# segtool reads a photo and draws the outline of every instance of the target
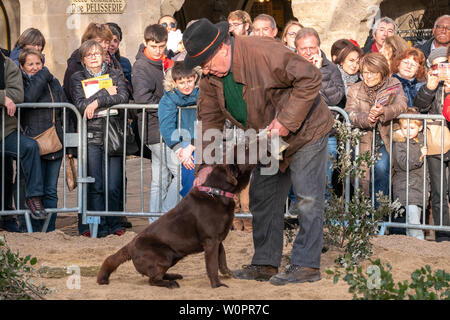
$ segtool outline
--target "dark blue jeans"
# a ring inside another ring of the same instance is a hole
[[[376,200],[376,195],[379,191],[383,191],[383,195],[389,195],[389,169],[390,165],[389,156],[384,145],[378,149],[377,153],[381,153],[381,159],[377,160],[374,166],[374,171],[375,179],[374,183],[375,195],[375,207],[378,207],[378,203]],[[372,182],[370,182],[369,188],[371,193],[372,187]],[[371,170],[371,168],[368,169]],[[372,171],[371,174],[372,176]]]
[[[42,177],[44,184],[44,195],[42,199],[45,208],[57,208],[58,202],[57,187],[62,159],[63,158],[52,160],[41,159]],[[33,231],[41,231],[44,225],[45,220],[39,220],[31,219]],[[57,213],[53,213],[48,225],[47,232],[55,231],[55,224]]]
[[[25,191],[25,195],[27,198],[32,197],[40,197],[44,195],[44,185],[42,177],[41,160],[38,145],[36,141],[20,133],[20,161],[26,181]],[[5,153],[17,158],[17,130],[15,130],[4,139],[5,147]]]
[[[87,175],[94,178],[95,182],[88,185],[87,198],[87,209],[91,211],[105,211],[106,207],[105,154],[102,146],[94,145],[88,145],[87,166]],[[122,157],[108,157],[108,211],[123,211],[122,190],[122,174],[123,168],[122,161]],[[98,236],[103,237],[121,230],[120,217],[103,217],[102,215],[98,231]],[[78,224],[79,234],[89,231],[89,224],[82,224],[82,219],[80,214],[78,220]]]

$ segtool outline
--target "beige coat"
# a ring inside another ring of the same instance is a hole
[[[352,125],[362,130],[365,133],[360,142],[360,155],[372,149],[372,141],[374,124],[368,121],[369,111],[373,106],[369,103],[369,98],[363,87],[364,82],[362,81],[349,87],[345,111],[349,114]],[[399,115],[407,111],[407,99],[401,86],[400,89],[392,104],[389,105],[384,108],[384,114],[380,116],[379,120],[376,125],[388,153],[390,149],[390,121],[394,119]],[[360,186],[368,195],[369,193],[370,170],[366,169],[364,178],[360,180]],[[391,77],[389,77],[384,86],[380,90],[394,85],[400,83],[398,79]]]

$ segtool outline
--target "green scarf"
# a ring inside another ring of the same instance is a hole
[[[225,102],[226,108],[234,118],[244,126],[246,126],[247,114],[247,105],[243,97],[243,85],[235,81],[231,72],[229,72],[223,79],[224,92]]]

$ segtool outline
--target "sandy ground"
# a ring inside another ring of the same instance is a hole
[[[334,261],[338,254],[337,250],[330,250],[322,255],[321,266],[322,280],[314,283],[293,284],[277,287],[265,282],[238,280],[221,276],[221,280],[230,287],[212,289],[206,274],[203,254],[191,255],[182,260],[169,271],[182,274],[185,278],[179,281],[180,289],[169,289],[149,286],[146,278],[137,273],[131,261],[123,264],[111,275],[110,284],[102,287],[96,283],[96,272],[104,259],[130,241],[137,234],[131,231],[120,237],[111,235],[105,238],[93,239],[69,235],[60,230],[54,232],[46,233],[20,234],[1,232],[0,236],[4,236],[13,250],[18,250],[21,255],[32,255],[37,257],[38,261],[36,268],[42,270],[40,281],[55,291],[47,299],[156,299],[166,300],[185,299],[258,299],[262,300],[271,299],[295,300],[300,299],[351,299],[347,284],[340,280],[335,286],[332,280],[325,273],[325,269],[333,267]],[[410,275],[415,269],[429,264],[433,270],[444,269],[448,272],[450,264],[450,243],[437,243],[433,241],[422,241],[404,236],[394,235],[377,237],[373,240],[374,248],[374,258],[379,258],[384,262],[389,262],[393,268],[392,272],[395,281],[410,279]],[[253,252],[252,238],[250,233],[239,231],[231,231],[224,243],[229,268],[234,269],[250,262]],[[74,288],[76,284],[64,268],[74,265],[79,266],[81,271],[80,288]],[[288,262],[289,247],[285,247],[282,265],[285,266]]]
[[[45,234],[41,233],[23,234],[0,232],[14,251],[18,250],[21,256],[32,255],[38,258],[36,269],[42,270],[41,277],[36,280],[55,290],[47,299],[158,299],[163,300],[186,299],[256,299],[260,300],[273,299],[295,300],[300,299],[351,299],[347,284],[341,280],[334,286],[332,279],[326,276],[325,270],[334,266],[334,260],[340,254],[337,250],[331,249],[322,255],[321,264],[322,280],[314,283],[294,284],[277,287],[267,282],[250,281],[221,277],[221,281],[230,286],[212,289],[206,272],[203,254],[191,255],[182,260],[168,272],[183,274],[184,279],[179,280],[180,289],[161,288],[148,285],[148,279],[137,273],[131,261],[123,264],[112,274],[109,285],[101,286],[96,283],[96,274],[103,260],[126,244],[138,233],[148,225],[148,219],[140,217],[128,218],[133,227],[120,237],[112,235],[105,238],[93,239],[78,236],[76,215],[72,213],[59,213],[56,222],[56,231]],[[429,264],[433,270],[443,269],[450,273],[450,242],[438,243],[431,241],[422,241],[406,236],[393,235],[377,237],[373,240],[374,248],[374,257],[391,264],[394,280],[399,281],[410,279],[410,275],[415,269]],[[224,243],[229,269],[238,269],[244,264],[249,264],[254,251],[251,232],[231,231]],[[127,211],[141,211],[139,167],[139,159],[127,160]],[[81,274],[79,290],[70,274],[66,273],[68,267],[74,265],[80,267]],[[148,210],[148,198],[151,175],[144,174],[144,210]],[[67,194],[66,207],[74,206],[76,202],[76,190]],[[281,267],[288,265],[290,246],[285,246]],[[63,184],[60,178],[59,189],[60,200],[59,207],[63,207]],[[144,160],[144,168],[150,168],[150,160]],[[426,238],[433,239],[432,234]]]

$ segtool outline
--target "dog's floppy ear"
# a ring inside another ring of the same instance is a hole
[[[228,164],[225,166],[226,170],[226,181],[234,186],[237,186],[238,184],[238,182]]]

